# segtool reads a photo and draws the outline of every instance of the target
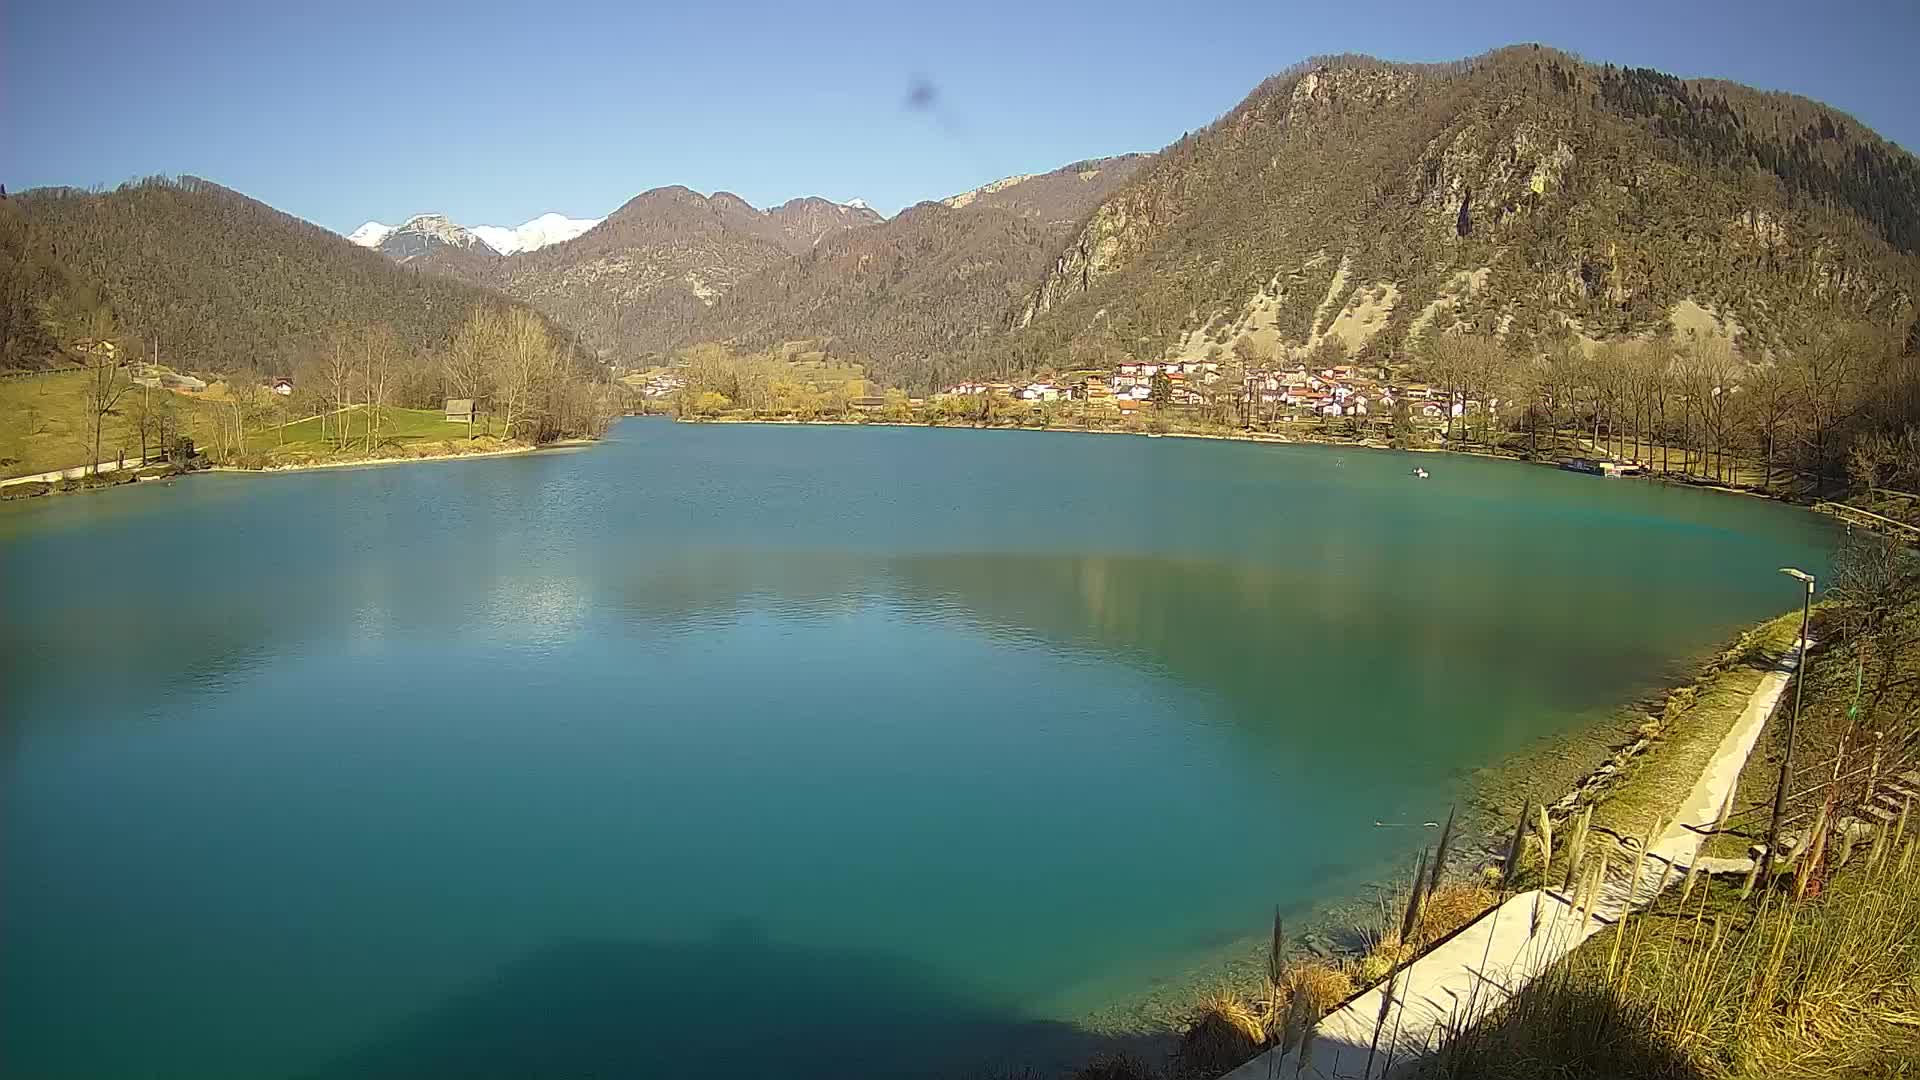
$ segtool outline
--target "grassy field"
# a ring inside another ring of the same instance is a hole
[[[86,400],[87,373],[78,370],[0,380],[0,478],[32,474],[87,464],[92,460],[93,428]],[[100,445],[102,460],[113,459],[123,451],[131,457],[139,455],[140,443],[133,417],[133,397],[148,393],[141,387],[122,398],[119,407],[105,418]],[[153,395],[168,394],[189,430],[197,424],[206,406],[184,396],[156,390]]]
[[[433,456],[502,448],[499,420],[489,417],[477,428],[445,421],[441,411],[384,407],[381,412],[377,443],[370,452],[366,445],[366,413],[363,407],[350,410],[337,421],[311,416],[280,424],[262,420],[246,433],[247,465],[309,464],[369,457]],[[0,479],[84,466],[94,460],[92,420],[87,401],[88,373],[78,370],[0,380]],[[120,454],[136,459],[141,449],[137,417],[144,406],[171,409],[180,430],[205,452],[219,446],[218,425],[227,421],[225,384],[215,382],[204,394],[192,395],[135,387],[123,396],[101,425],[100,460],[115,460]],[[348,445],[337,446],[336,422]],[[150,436],[150,451],[158,452],[158,442]]]
[[[404,456],[429,449],[438,452],[458,452],[461,443],[498,449],[500,422],[492,417],[474,426],[446,421],[441,411],[382,407],[376,445],[371,454],[366,450],[367,414],[363,407],[324,418],[316,416],[248,432],[247,450],[265,456],[269,464],[290,464],[349,459],[356,457]],[[344,447],[335,441],[344,436]]]

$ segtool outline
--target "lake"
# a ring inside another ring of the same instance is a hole
[[[1189,440],[935,429],[689,425],[635,419],[585,451],[274,476],[222,474],[0,508],[0,1071],[21,1077],[732,1076],[976,1075],[982,1063],[1062,1060],[1096,1045],[1082,1019],[1263,931],[1275,905],[1302,914],[1408,858],[1433,832],[1374,825],[1442,818],[1474,770],[1608,715],[1748,624],[1798,604],[1783,564],[1824,570],[1836,529],[1828,519],[1763,501],[1465,457]]]

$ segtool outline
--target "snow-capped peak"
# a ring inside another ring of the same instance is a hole
[[[472,231],[453,222],[443,214],[419,214],[410,218],[395,231],[399,232],[425,235],[454,246],[469,247],[478,239]]]
[[[859,198],[855,198],[841,204],[847,208],[852,209],[870,210],[871,208],[867,202]]]
[[[575,219],[551,212],[539,216],[516,227],[507,227],[483,225],[471,227],[470,231],[499,254],[506,255],[529,251],[574,239],[600,223],[601,218]]]
[[[397,227],[370,220],[351,232],[346,238],[350,243],[369,248],[377,248]]]
[[[548,212],[516,227],[484,225],[465,227],[452,222],[442,214],[417,214],[397,227],[370,220],[346,236],[351,243],[368,248],[379,248],[397,233],[423,234],[453,246],[471,247],[476,240],[502,256],[529,251],[573,239],[600,223],[601,218],[575,219]]]

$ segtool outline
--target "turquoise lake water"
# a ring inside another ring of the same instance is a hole
[[[1185,440],[921,429],[680,425],[632,420],[586,451],[275,476],[219,475],[0,507],[0,1073],[18,1077],[731,1076],[752,1059],[758,1076],[975,1075],[984,1063],[1067,1060],[1100,1044],[1079,1019],[1261,929],[1276,903],[1294,913],[1349,890],[1432,837],[1373,823],[1442,817],[1469,773],[1651,690],[1705,648],[1798,601],[1779,565],[1824,569],[1836,528],[1816,515],[1754,500],[1471,458]]]

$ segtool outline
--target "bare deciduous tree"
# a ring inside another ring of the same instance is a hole
[[[322,413],[323,431],[330,412],[336,448],[344,448],[347,440],[346,427],[348,410],[352,408],[357,372],[353,359],[340,335],[336,335],[332,345],[331,355],[324,360],[321,373],[325,386],[324,400],[327,407]]]
[[[116,329],[110,313],[101,308],[96,310],[87,322],[89,347],[92,361],[88,371],[85,395],[93,430],[92,451],[88,467],[90,473],[97,474],[101,453],[104,419],[135,384],[125,373],[118,346],[111,341]]]
[[[465,398],[474,402],[476,423],[480,412],[480,405],[490,394],[496,355],[504,345],[505,323],[494,308],[482,307],[464,324],[442,357],[443,375],[448,397]],[[469,439],[475,435],[474,425],[469,424]]]
[[[383,324],[375,324],[366,328],[361,335],[361,375],[366,407],[365,452],[371,455],[379,444],[379,432],[390,393],[395,361],[402,348],[392,330]]]
[[[513,307],[505,316],[502,346],[494,357],[492,384],[505,425],[505,437],[512,438],[517,427],[533,419],[538,410],[539,396],[554,369],[556,354],[548,331],[539,317],[527,309]]]

